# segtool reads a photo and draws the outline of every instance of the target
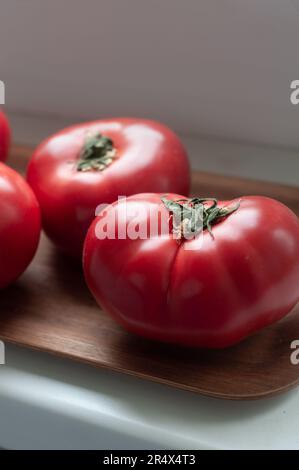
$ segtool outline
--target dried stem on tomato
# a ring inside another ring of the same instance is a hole
[[[214,198],[198,198],[198,197],[174,200],[168,199],[165,195],[161,199],[164,204],[173,217],[173,232],[177,238],[190,238],[198,234],[203,230],[207,229],[213,239],[212,226],[238,209],[240,205],[240,201],[232,206],[218,207],[218,200]]]
[[[113,142],[110,138],[99,133],[92,135],[88,135],[82,148],[77,166],[77,171],[86,171],[93,170],[102,171],[109,166],[112,162],[116,155],[116,150],[113,145]]]

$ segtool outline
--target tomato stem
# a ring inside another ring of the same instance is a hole
[[[95,170],[102,171],[109,166],[112,162],[116,154],[116,150],[113,145],[113,142],[110,138],[99,133],[92,135],[88,135],[82,148],[77,166],[77,171],[84,171]]]
[[[212,232],[212,225],[236,211],[240,206],[240,201],[233,206],[218,207],[218,200],[214,198],[199,198],[197,197],[174,200],[168,199],[165,195],[161,199],[168,210],[172,215],[173,223],[173,232],[176,236],[176,238],[184,238],[189,239],[202,231],[206,228],[214,240],[214,236]]]

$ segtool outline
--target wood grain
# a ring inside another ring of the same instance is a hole
[[[0,293],[0,338],[5,341],[117,371],[210,396],[231,399],[254,399],[272,395],[285,391],[299,384],[299,367],[290,363],[290,343],[299,337],[299,306],[282,321],[249,338],[237,346],[221,351],[204,351],[163,345],[135,337],[126,333],[98,308],[85,285],[80,265],[62,255],[43,237],[35,260],[17,283]],[[298,213],[299,209],[298,188],[195,172],[193,179],[193,191],[203,195],[215,194],[219,197],[231,198],[243,194],[263,194],[274,197],[286,203]],[[31,149],[18,147],[14,149],[11,163],[22,172]]]

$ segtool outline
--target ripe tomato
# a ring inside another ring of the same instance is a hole
[[[189,190],[189,166],[185,151],[177,136],[170,130],[159,123],[138,119],[123,118],[98,121],[82,124],[66,129],[51,137],[38,147],[29,164],[27,178],[36,195],[41,207],[43,226],[50,239],[66,252],[75,256],[82,256],[83,243],[89,226],[95,216],[96,207],[103,203],[111,203],[121,195],[130,195],[143,191],[175,191],[187,194]]]
[[[32,260],[37,248],[41,230],[40,213],[38,203],[32,190],[23,178],[13,170],[0,162],[0,269],[0,289],[4,288],[17,279],[23,272]]]
[[[5,161],[7,157],[9,148],[10,138],[10,131],[8,122],[6,117],[2,111],[0,109],[0,161]]]
[[[238,342],[250,334],[278,320],[287,314],[299,300],[299,221],[295,214],[284,205],[272,199],[258,196],[242,197],[240,201],[220,202],[195,198],[190,200],[177,195],[171,195],[161,199],[160,194],[141,194],[114,203],[100,213],[89,229],[85,244],[83,260],[86,282],[101,307],[129,331],[149,338],[191,346],[214,348],[222,348]],[[159,210],[164,219],[170,215],[170,224],[162,225],[156,235],[147,238],[141,228],[145,226],[147,236]],[[118,230],[127,235],[120,238],[117,231],[115,238],[105,236],[108,226],[112,227],[115,219]],[[184,229],[188,233],[176,240],[173,235]],[[174,224],[174,217],[179,210],[182,215]],[[199,220],[203,221],[203,229],[196,225]],[[136,233],[142,233],[143,239],[136,237]]]

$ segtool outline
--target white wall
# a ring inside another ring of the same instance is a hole
[[[192,136],[179,133],[187,149],[192,167],[197,170],[222,174],[282,183],[293,185],[298,185],[299,165],[298,150],[280,147],[276,148],[271,146],[257,145],[214,138],[207,138],[200,136]],[[21,143],[34,146],[47,136],[71,124],[72,120],[46,116],[36,116],[20,113],[10,113],[10,119],[14,132],[15,140]]]
[[[51,116],[70,121],[110,115],[137,115],[160,119],[184,134],[195,136],[202,135],[268,145],[299,149],[299,107],[290,103],[290,82],[299,77],[299,0],[0,0],[0,78],[6,82],[6,105],[14,115]]]

